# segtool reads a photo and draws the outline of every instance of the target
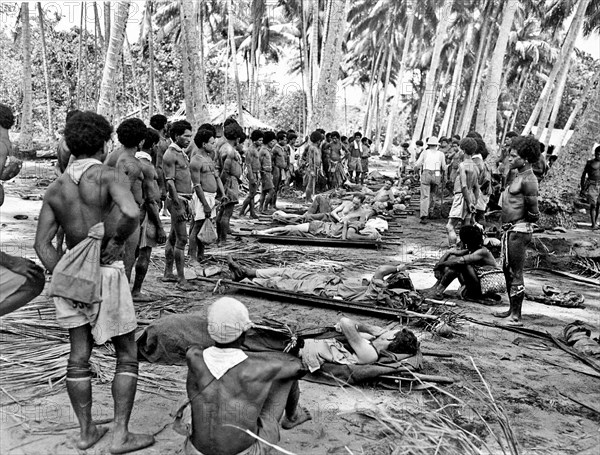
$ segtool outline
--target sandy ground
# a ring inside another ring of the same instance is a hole
[[[570,395],[600,410],[600,376],[584,364],[550,344],[507,331],[464,322],[457,327],[458,334],[449,340],[416,328],[424,349],[452,352],[452,358],[425,357],[424,373],[450,376],[457,382],[443,389],[469,403],[473,400],[468,388],[484,387],[472,364],[479,368],[498,404],[505,409],[515,433],[521,453],[540,454],[600,454],[600,416],[560,394]],[[357,413],[358,409],[385,404],[428,406],[431,400],[427,391],[400,392],[370,385],[357,388],[328,386],[301,381],[302,403],[312,414],[313,420],[293,430],[282,432],[280,446],[297,454],[375,453],[368,449],[382,436],[373,422]],[[76,421],[65,390],[32,400],[25,393],[16,394],[1,388],[0,454],[81,454],[72,443]],[[411,275],[418,289],[432,285],[430,267],[446,246],[442,220],[436,220],[424,226],[418,223],[418,218],[410,216],[402,221],[402,244],[389,246],[376,251],[334,248],[292,247],[307,254],[314,261],[315,257],[342,264],[344,276],[358,276],[370,272],[384,262],[408,262],[420,259],[423,266]],[[20,199],[23,194],[43,194],[43,187],[35,187],[40,178],[52,178],[47,164],[27,165],[20,177],[6,185],[7,201],[0,211],[0,241],[4,252],[35,258],[32,246],[41,201]],[[600,326],[600,288],[573,282],[539,271],[526,273],[526,289],[539,294],[543,283],[573,289],[586,295],[585,309],[564,309],[526,301],[523,308],[525,326],[560,336],[565,325],[579,318],[595,328],[596,337]],[[157,432],[172,420],[169,415],[186,396],[182,387],[180,393],[167,393],[157,389],[150,392],[138,391],[130,426],[134,431]],[[265,316],[307,327],[333,322],[341,316],[340,312],[251,297],[239,296],[247,305],[253,317]],[[177,454],[185,439],[168,426],[157,435],[154,447],[137,452],[141,454]],[[188,311],[201,311],[217,298],[210,287],[196,282],[197,291],[184,294],[175,301]],[[112,401],[109,384],[96,381],[94,385],[94,418],[101,419],[112,418]],[[164,258],[164,248],[157,248],[144,290],[165,296],[172,292],[157,281]],[[506,298],[502,304],[492,307],[459,301],[456,311],[485,322],[494,322],[491,311],[506,306]],[[143,363],[140,371],[164,372],[171,378],[185,379],[186,367],[162,367]],[[598,245],[599,235],[578,229],[570,235]],[[109,435],[85,453],[107,454],[110,440]],[[41,435],[35,431],[55,425],[72,428]],[[474,412],[465,407],[461,415],[468,423],[479,420]],[[503,453],[489,434],[486,438],[492,453]],[[384,325],[391,321],[375,318],[361,317],[368,322]],[[248,240],[230,242],[229,246],[241,247]],[[266,246],[275,253],[290,247]],[[28,220],[15,220],[14,215],[28,215]],[[489,418],[489,410],[479,407],[481,414]],[[240,227],[241,220],[233,219],[233,228]],[[499,433],[499,426],[493,422],[492,428]],[[220,253],[213,248],[206,253]]]

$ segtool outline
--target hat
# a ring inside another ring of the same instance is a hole
[[[434,136],[433,137],[429,137],[427,140],[427,144],[428,146],[431,145],[435,146],[439,145],[438,138]]]
[[[236,299],[229,297],[223,297],[214,302],[208,309],[208,314],[207,319],[209,336],[216,342],[222,344],[230,343],[236,340],[253,325],[250,320],[248,311],[244,304]]]

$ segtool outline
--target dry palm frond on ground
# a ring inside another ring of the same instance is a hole
[[[581,257],[577,257],[573,262],[577,273],[586,277],[596,279],[600,279],[600,263],[596,260],[592,258]]]
[[[491,454],[499,453],[517,455],[519,452],[515,436],[505,412],[495,399],[477,366],[473,361],[473,366],[485,389],[464,387],[470,397],[463,400],[436,386],[431,386],[432,391],[427,399],[421,400],[414,396],[404,395],[402,400],[387,402],[385,406],[373,404],[368,407],[357,410],[358,414],[368,417],[373,420],[369,426],[361,426],[365,439],[369,440],[362,448],[364,453],[375,455],[408,455],[445,454],[450,455]],[[492,427],[500,428],[499,432]]]

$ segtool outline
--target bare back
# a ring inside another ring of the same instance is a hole
[[[262,413],[275,411],[270,409],[265,409],[273,385],[278,381],[298,379],[303,373],[300,360],[290,355],[277,352],[245,352],[248,358],[228,371],[224,376],[217,380],[212,376],[203,359],[203,349],[192,347],[187,352],[188,375],[187,380],[187,392],[192,402],[192,442],[199,451],[208,455],[214,454],[225,455],[236,454],[248,448],[254,443],[255,439],[236,428],[225,426],[232,425],[258,433],[258,420]],[[282,413],[282,409],[280,415],[271,416],[277,420]]]

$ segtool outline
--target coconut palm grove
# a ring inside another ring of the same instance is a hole
[[[137,453],[151,455],[382,454],[596,454],[600,449],[600,223],[600,2],[587,0],[181,0],[0,2],[0,453],[13,454]]]

